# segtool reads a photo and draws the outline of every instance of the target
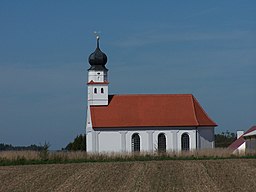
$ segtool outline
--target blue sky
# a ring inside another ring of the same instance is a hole
[[[252,0],[186,1],[99,1],[70,1],[58,0],[30,1],[0,0],[0,143],[7,143],[15,145],[28,145],[49,142],[52,149],[59,149],[65,146],[79,134],[84,133],[86,110],[86,97],[87,89],[86,84],[88,64],[87,60],[89,55],[95,48],[95,38],[92,31],[101,31],[101,48],[108,56],[108,62],[110,89],[110,94],[156,93],[192,93],[199,101],[206,111],[219,124],[215,132],[245,130],[256,123],[256,64],[256,2]]]

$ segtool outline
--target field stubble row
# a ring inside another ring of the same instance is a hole
[[[112,162],[65,164],[37,165],[11,166],[4,166],[0,167],[0,191],[66,191],[200,191],[254,191],[256,187],[256,182],[255,178],[256,172],[256,159],[222,159],[218,160],[181,160],[130,162]]]

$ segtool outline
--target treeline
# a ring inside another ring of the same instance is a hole
[[[44,149],[44,146],[39,146],[34,144],[29,146],[14,146],[10,144],[8,144],[0,143],[0,151],[18,151],[27,150],[40,151]]]
[[[220,148],[225,148],[227,147],[236,140],[236,134],[228,131],[224,132],[220,133],[222,134],[215,134],[215,147]]]
[[[63,150],[74,151],[79,151],[86,150],[86,137],[83,135],[81,134],[77,136],[74,140],[74,141],[69,143]]]

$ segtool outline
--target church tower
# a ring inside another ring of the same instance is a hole
[[[88,59],[89,63],[91,66],[88,70],[88,84],[87,82],[88,88],[88,106],[93,105],[108,105],[108,78],[107,74],[108,70],[105,66],[107,62],[107,58],[106,54],[101,51],[99,47],[99,43],[100,37],[97,35],[96,37],[97,43],[95,51],[91,54],[90,55]]]

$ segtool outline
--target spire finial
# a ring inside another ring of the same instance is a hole
[[[90,55],[88,59],[89,62],[92,67],[89,69],[97,69],[95,68],[100,69],[107,70],[107,68],[105,66],[107,62],[107,58],[106,54],[101,51],[99,47],[99,41],[100,37],[99,32],[94,31],[94,35],[96,36],[97,46],[94,52],[91,54]]]
[[[97,48],[99,48],[99,44],[100,34],[99,36],[100,32],[99,30],[99,32],[95,31],[94,30],[95,37],[96,35],[97,44]]]

